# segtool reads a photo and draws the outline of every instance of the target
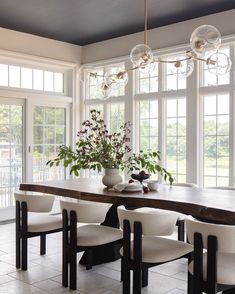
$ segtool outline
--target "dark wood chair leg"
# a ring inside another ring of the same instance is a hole
[[[27,214],[27,204],[26,202],[22,202],[21,204],[22,210],[22,237],[21,235],[22,241],[21,246],[22,254],[21,252],[22,266],[22,270],[27,270],[27,260],[28,250],[27,233],[27,225],[28,221]]]
[[[123,280],[123,257],[121,257],[121,278],[120,279],[122,283]]]
[[[16,224],[15,228],[16,238],[16,253],[15,251],[16,257],[16,267],[18,270],[21,266],[21,257],[20,259],[21,251],[21,246],[20,229],[21,231],[20,224],[20,202],[18,201],[16,201]]]
[[[142,287],[144,287],[148,286],[148,268],[142,268]]]
[[[193,277],[190,273],[188,269],[187,280],[187,293],[189,294],[193,294]],[[188,257],[188,268],[190,263],[193,260],[193,252],[189,254]]]
[[[65,211],[64,209],[62,213],[63,215],[63,227],[62,240],[63,238],[62,245],[62,284],[64,287],[68,287],[68,269],[69,265],[68,254],[68,217],[66,209]]]
[[[177,220],[178,232],[178,239],[179,241],[183,241],[184,243],[185,239],[185,224],[184,220]]]
[[[74,211],[70,211],[70,243],[68,247],[69,251],[70,265],[70,289],[75,290],[77,290],[77,219],[76,212]]]
[[[202,237],[200,233],[195,233],[194,236],[194,258],[193,277],[193,294],[202,294],[202,290],[203,272],[203,248]]]
[[[22,251],[21,255],[22,259],[22,265],[21,269],[23,270],[27,270],[27,261],[28,249],[28,245],[27,238],[26,236],[22,236],[22,249],[21,247]]]
[[[187,281],[188,279],[187,284],[187,294],[193,294],[193,277],[189,272],[188,270],[188,277]]]
[[[123,282],[123,294],[130,294],[130,224],[128,220],[124,220],[123,225],[123,255],[121,263],[121,278]]]
[[[92,269],[92,261],[93,257],[92,259],[93,254],[92,249],[88,249],[87,251],[86,249],[86,270],[88,270]]]
[[[141,268],[142,256],[142,230],[141,223],[137,222],[134,222],[134,239],[133,258],[133,294],[141,294],[141,288],[142,290],[141,283],[142,279],[141,278],[142,272]]]
[[[73,290],[77,290],[77,280],[76,282],[77,276],[77,255],[76,251],[74,251],[71,247],[69,248],[73,250],[70,251],[70,276],[69,274],[70,278],[70,289]]]
[[[214,236],[209,235],[208,238],[208,242],[207,261],[207,282],[208,294],[213,294],[217,293],[217,285],[216,280],[217,280],[216,276],[217,258],[217,238]]]
[[[46,253],[46,235],[41,235],[40,238],[40,255],[45,255]]]

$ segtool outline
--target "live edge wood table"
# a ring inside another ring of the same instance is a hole
[[[85,178],[78,178],[80,179],[69,180],[51,181],[40,183],[26,183],[20,185],[20,190],[39,192],[78,199],[100,202],[112,203],[116,206],[121,205],[132,207],[145,207],[159,208],[169,210],[173,210],[184,214],[191,215],[197,218],[212,222],[226,224],[235,225],[235,191],[228,190],[206,189],[193,188],[164,185],[160,185],[159,190],[145,194],[141,192],[116,192],[112,189],[108,189],[104,187],[99,179]]]

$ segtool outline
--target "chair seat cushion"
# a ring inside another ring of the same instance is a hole
[[[227,285],[235,285],[235,254],[233,253],[218,253],[217,258],[217,283]],[[206,280],[207,272],[207,253],[203,253],[203,279]],[[193,260],[189,265],[189,271],[192,275],[193,273]]]
[[[146,207],[142,207],[134,210],[136,211],[146,213],[152,213],[156,212],[157,213],[162,211],[167,212],[167,210],[160,209],[156,208]],[[177,219],[180,220],[184,220],[187,216],[183,214],[176,212],[175,212],[177,215]]]
[[[193,246],[190,244],[179,241],[169,239],[161,237],[157,237],[145,236],[142,239],[142,262],[149,263],[161,263],[170,261],[181,257],[193,251]],[[133,258],[133,240],[131,243],[131,258]],[[123,248],[121,248],[121,252],[120,250],[121,255],[123,255]]]
[[[119,240],[123,238],[123,234],[121,230],[114,228],[106,226],[100,225],[90,224],[92,225],[88,225],[80,226],[77,230],[77,245],[80,246],[97,246],[105,244]]]
[[[58,229],[62,229],[62,219],[61,215],[50,215],[42,213],[35,213],[33,216],[29,217],[28,222],[28,232],[37,232],[52,231]]]

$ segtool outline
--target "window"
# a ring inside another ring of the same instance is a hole
[[[108,75],[116,74],[120,72],[125,70],[125,64],[121,63],[122,64],[115,64],[111,66],[108,66],[96,68],[91,71],[96,75],[90,75],[90,71],[88,70],[87,69],[86,82],[86,99],[103,99],[104,94],[101,88],[102,83],[105,83],[105,76]],[[121,82],[117,82],[111,90],[110,97],[115,97],[124,96],[125,94],[125,85]]]
[[[224,75],[220,75],[216,76],[215,74],[210,73],[206,64],[204,63],[203,62],[202,77],[202,86],[206,87],[208,86],[227,85],[229,84],[230,80],[230,73],[228,73]],[[224,46],[218,50],[218,52],[223,53],[230,57],[230,47],[228,46]],[[207,59],[209,56],[209,52],[206,56]]]
[[[175,90],[186,89],[186,78],[180,77],[178,73],[174,73],[174,64],[170,63],[166,63],[164,67],[165,73],[165,78],[164,89],[167,91],[171,91]],[[177,55],[172,56],[165,58],[169,61],[174,60],[178,59],[176,58],[182,59],[186,57],[179,54]]]
[[[229,107],[229,94],[221,94],[219,95],[209,95],[203,96],[203,139],[204,137],[203,146],[203,176],[204,186],[229,186],[229,159],[230,155],[229,146]]]
[[[166,113],[165,117],[166,121],[165,126],[166,124],[166,168],[171,172],[178,182],[186,182],[186,98],[175,98],[171,99],[166,99]]]
[[[139,89],[138,93],[150,93],[157,92],[158,90],[158,66],[157,64],[153,64],[150,66],[151,70],[150,72],[146,72],[140,71],[138,72],[136,71],[138,82],[139,80]]]
[[[65,116],[66,112],[64,108],[54,107],[35,106],[33,110],[33,180],[37,182],[38,181],[61,179],[65,178],[65,171],[63,166],[56,166],[51,168],[45,164],[47,161],[56,157],[58,150],[59,146],[65,144],[66,120]]]
[[[133,73],[133,84],[122,90],[109,100],[100,100],[100,105],[103,105],[104,118],[110,122],[115,121],[117,125],[122,121],[131,120],[134,125],[132,133],[133,151],[156,149],[161,152],[161,164],[172,172],[177,182],[192,182],[206,187],[211,186],[220,186],[235,185],[235,142],[234,138],[235,112],[234,108],[235,94],[234,90],[235,86],[234,72],[232,69],[228,74],[221,76],[216,76],[210,73],[206,64],[201,62],[195,63],[194,74],[187,78],[183,78],[175,71],[171,69],[174,64],[167,64],[162,62],[157,65],[153,71],[149,72],[130,71],[129,76]],[[219,52],[227,54],[235,64],[234,54],[235,44],[231,42],[222,44]],[[168,50],[169,54],[162,55],[162,60],[170,60],[183,57],[182,47],[179,52]],[[111,70],[112,66],[117,68],[117,64],[99,67],[103,76],[108,70],[115,73],[115,69]],[[86,104],[92,104],[92,97],[87,96]],[[127,56],[126,66],[122,68],[132,68]],[[110,126],[112,130],[116,129],[113,122]],[[119,103],[125,111],[120,108]],[[87,80],[85,84],[89,85]]]
[[[158,150],[158,101],[156,100],[149,100],[145,101],[140,101],[139,104],[139,149],[145,151],[150,149],[155,151]]]
[[[44,91],[59,93],[64,93],[64,74],[62,73],[43,70],[29,68],[21,66],[2,64],[0,64],[0,86],[12,87],[26,89],[30,89]]]
[[[124,124],[125,120],[124,119],[124,103],[112,103],[110,106],[110,132],[112,133],[121,131],[120,130],[120,126]]]
[[[16,189],[19,188],[19,184],[22,182],[23,154],[23,109],[22,105],[4,104],[0,103],[0,191],[1,195],[0,200],[0,207],[6,207],[14,205],[14,199],[13,194]]]

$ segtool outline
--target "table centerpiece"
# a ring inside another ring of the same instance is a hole
[[[78,131],[76,144],[74,149],[64,145],[59,146],[59,151],[57,157],[47,162],[50,167],[57,166],[62,163],[66,167],[70,167],[70,173],[79,176],[79,170],[91,169],[100,172],[104,169],[105,173],[102,183],[108,187],[112,187],[118,183],[122,182],[122,178],[119,174],[119,170],[123,170],[126,169],[128,173],[132,173],[136,171],[144,170],[151,174],[160,173],[164,180],[168,180],[172,185],[173,179],[172,174],[160,165],[160,151],[149,151],[145,152],[141,150],[139,154],[131,153],[130,142],[131,124],[129,121],[120,126],[119,132],[110,133],[104,121],[101,117],[101,112],[94,109],[90,111],[90,120],[85,120],[82,124],[82,130]]]

